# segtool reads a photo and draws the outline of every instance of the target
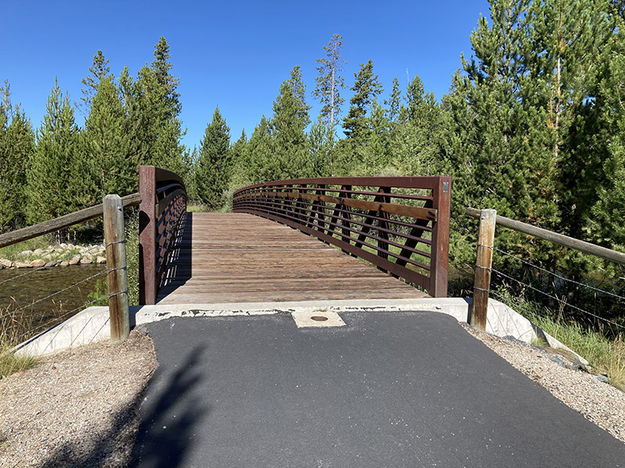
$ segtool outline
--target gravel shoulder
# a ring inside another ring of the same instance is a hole
[[[546,389],[562,402],[621,441],[625,442],[625,393],[606,383],[601,382],[592,375],[579,370],[568,369],[557,364],[548,358],[546,352],[540,349],[523,343],[497,337],[476,329],[463,322],[463,327],[471,334],[525,375]]]
[[[45,357],[36,367],[0,380],[0,467],[69,466],[125,466],[131,451],[138,423],[136,411],[146,385],[156,366],[154,350],[151,338],[134,330],[125,342],[116,345],[106,342],[83,346]]]

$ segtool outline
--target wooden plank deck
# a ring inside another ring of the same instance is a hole
[[[351,299],[390,299],[427,297],[426,293],[386,274],[367,264],[294,229],[257,216],[237,213],[187,213],[177,247],[174,251],[175,259],[167,272],[158,296],[158,304],[201,304],[243,302],[268,302]]]

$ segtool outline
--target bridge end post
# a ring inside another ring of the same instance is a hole
[[[139,166],[139,191],[141,198],[139,213],[139,304],[143,305],[156,303],[156,294],[157,290],[156,279],[156,254],[155,250],[156,236],[155,208],[156,196],[156,166]]]
[[[428,290],[429,294],[434,297],[447,297],[448,283],[448,265],[449,243],[451,192],[452,179],[448,176],[437,177],[436,185],[433,188],[432,192],[433,200],[433,207],[437,209],[437,218],[433,225],[432,234],[431,257],[430,284]]]
[[[129,321],[127,269],[124,224],[122,199],[117,195],[106,195],[103,200],[104,235],[105,239],[108,275],[107,273],[109,299],[110,331],[112,341],[122,341],[128,337],[130,329]]]

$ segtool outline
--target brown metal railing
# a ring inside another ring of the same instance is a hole
[[[139,240],[140,244],[139,255],[139,304],[155,304],[162,276],[167,266],[167,259],[180,223],[184,216],[186,209],[187,198],[185,185],[181,177],[174,173],[154,166],[139,166],[139,192],[141,196],[139,227]]]
[[[444,297],[447,293],[447,282],[451,177],[353,177],[349,178],[331,178],[297,179],[270,182],[249,186],[235,192],[233,196],[233,211],[259,215],[285,224],[340,248],[345,252],[368,261],[384,271],[426,289],[434,297]]]

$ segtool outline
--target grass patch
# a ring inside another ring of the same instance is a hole
[[[3,378],[16,372],[26,370],[35,366],[38,362],[37,358],[26,356],[18,356],[11,352],[9,347],[2,345],[0,348],[0,380]]]
[[[187,205],[187,212],[192,212],[190,213],[197,212],[208,212],[213,211],[207,205],[199,203],[192,203]]]
[[[586,359],[596,372],[608,375],[609,383],[625,392],[625,342],[624,337],[621,333],[611,340],[599,331],[595,331],[576,322],[570,322],[558,317],[553,317],[553,311],[521,298],[512,297],[509,293],[499,290],[498,294],[504,297],[506,303],[541,329],[561,342]]]
[[[44,235],[1,248],[0,249],[0,257],[14,261],[20,259],[16,256],[21,252],[27,250],[46,249],[52,242],[52,237],[49,235]]]

